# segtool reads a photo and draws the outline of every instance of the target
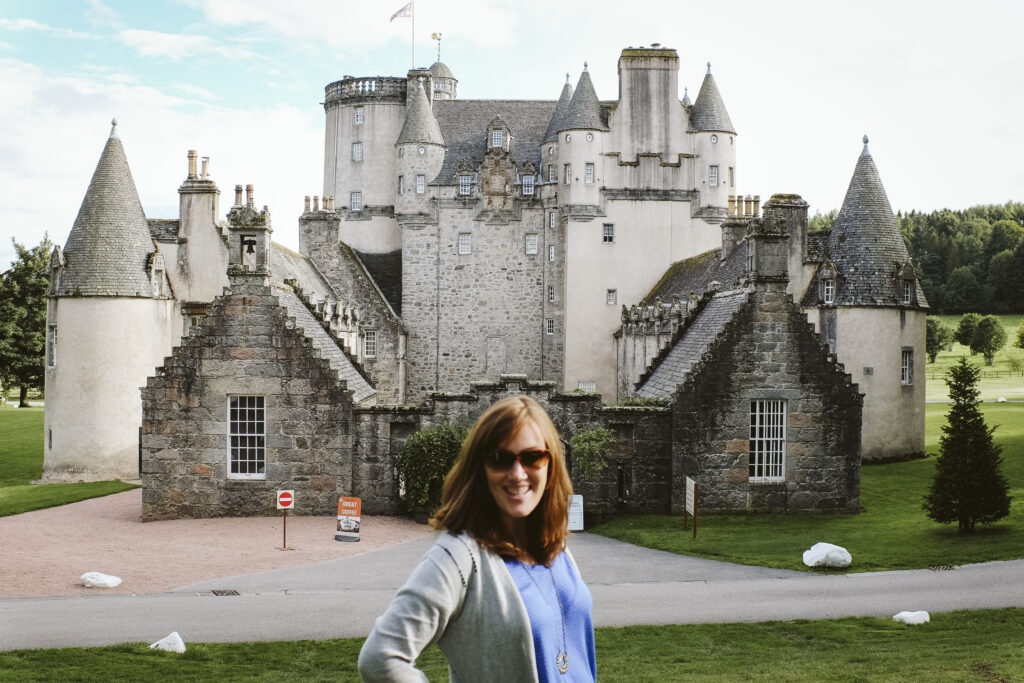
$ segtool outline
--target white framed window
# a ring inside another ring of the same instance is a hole
[[[593,184],[595,179],[595,164],[588,161],[585,165],[585,183],[589,184]]]
[[[399,175],[397,179],[397,194],[401,195],[404,194],[405,189],[404,184],[405,186],[404,179],[404,175]]]
[[[57,325],[48,325],[47,332],[47,365],[51,368],[55,368],[57,363],[56,359],[57,347]]]
[[[353,110],[353,121],[354,125],[360,125],[364,123],[364,106],[356,106]]]
[[[354,212],[362,211],[363,207],[361,191],[354,191],[350,193],[350,210]]]
[[[572,169],[570,164],[566,163],[568,164],[564,164],[564,184],[571,184]]]
[[[461,255],[472,254],[472,237],[471,233],[458,233],[458,253]]]
[[[750,422],[748,476],[750,482],[762,483],[781,482],[785,480],[786,423],[786,401],[781,399],[759,399],[750,401]]]
[[[353,161],[359,162],[363,160],[363,144],[360,140],[352,143],[351,150],[351,156]]]
[[[500,129],[496,129],[492,131],[491,142],[491,147],[497,148],[502,147],[503,141],[503,131]]]
[[[547,301],[552,304],[555,300],[555,286],[550,283],[547,287]]]
[[[908,279],[902,281],[902,303],[908,305],[912,303],[913,297],[914,281]]]
[[[364,358],[376,358],[377,342],[377,330],[364,330]]]
[[[522,179],[522,191],[524,196],[534,195],[534,175],[524,175]]]
[[[556,227],[557,217],[557,213],[554,211],[549,211],[548,214],[548,228],[552,228]]]
[[[824,304],[831,305],[835,303],[835,280],[831,278],[827,278],[823,280],[822,287],[823,292],[822,296]]]
[[[424,194],[425,190],[425,175],[419,173],[416,177],[416,194]]]
[[[908,386],[913,385],[913,357],[914,353],[912,348],[903,348],[901,355],[901,385]]]
[[[708,182],[709,186],[716,187],[719,183],[719,166],[715,165],[710,165],[708,169]]]
[[[606,305],[617,305],[617,289],[606,289]]]
[[[266,436],[265,397],[260,395],[230,395],[228,399],[228,425],[229,459],[228,477],[236,479],[266,479]]]
[[[614,224],[605,223],[607,224],[603,224],[602,233],[602,239],[603,243],[614,243],[615,237]]]
[[[587,393],[596,393],[596,382],[591,380],[583,380],[579,381],[577,387],[579,391]]]
[[[555,330],[555,322],[553,318],[546,318],[545,321],[545,335],[553,335]]]
[[[459,177],[459,195],[466,196],[470,194],[472,182],[472,176],[468,174],[461,174]]]
[[[548,164],[548,182],[553,183],[557,182],[556,172],[555,168],[556,168],[554,164]]]
[[[548,262],[555,262],[555,245],[548,245]]]
[[[729,187],[735,187],[735,170],[733,166],[728,167],[729,181]]]
[[[539,248],[539,239],[537,233],[527,233],[525,237],[525,251],[527,255],[537,255]]]

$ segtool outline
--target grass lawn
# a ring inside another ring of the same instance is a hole
[[[1024,350],[1014,348],[1017,328],[1023,318],[1020,314],[997,316],[1006,330],[1008,339],[1005,347],[995,354],[993,366],[986,366],[982,355],[971,356],[970,348],[954,342],[951,351],[940,351],[935,363],[927,363],[926,401],[948,401],[948,389],[944,383],[945,372],[963,356],[982,369],[982,380],[979,386],[982,400],[993,401],[1000,397],[1010,400],[1024,400],[1024,373],[1010,370],[1006,352],[1011,349],[1024,354]],[[961,316],[957,315],[939,315],[928,317],[937,319],[944,325],[955,331]]]
[[[596,629],[596,648],[599,678],[603,681],[735,681],[739,680],[800,681],[1006,681],[1024,678],[1024,608],[936,613],[929,624],[911,627],[885,619],[872,618],[732,624],[645,626]],[[217,644],[187,644],[187,652],[181,655],[149,650],[144,643],[95,648],[0,652],[0,679],[24,681],[127,681],[131,680],[192,681],[359,681],[356,662],[363,639]],[[448,681],[447,667],[438,649],[430,648],[417,661],[431,681]]]
[[[43,452],[43,427],[44,409],[40,407],[26,408],[5,407],[0,407],[0,517],[84,500],[136,488],[136,485],[118,481],[34,485],[30,482],[42,477]]]
[[[864,466],[861,472],[861,514],[809,516],[729,514],[703,516],[699,522],[698,538],[693,539],[691,530],[683,530],[681,517],[662,515],[623,515],[592,530],[596,533],[639,545],[678,553],[746,564],[810,571],[802,563],[802,552],[821,540],[846,547],[854,557],[850,571],[872,571],[962,564],[1024,557],[1024,405],[988,403],[981,405],[989,426],[999,425],[994,437],[1003,447],[1003,472],[1011,484],[1012,515],[993,525],[981,526],[971,535],[958,535],[955,525],[940,525],[928,519],[920,506],[933,478],[935,458],[900,463]],[[948,404],[928,404],[926,422],[926,450],[937,454],[941,426],[945,421]]]

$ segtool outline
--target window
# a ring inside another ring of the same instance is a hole
[[[535,255],[538,253],[539,245],[538,235],[535,233],[528,233],[525,237],[525,251],[527,255]]]
[[[588,381],[578,381],[578,390],[587,393],[594,393],[596,390],[596,381],[586,380]]]
[[[355,106],[353,112],[353,121],[354,125],[360,125],[364,123],[364,107],[360,106]]]
[[[548,262],[555,262],[555,245],[548,245]]]
[[[362,142],[357,141],[352,143],[351,154],[352,160],[358,162],[363,160],[363,146]]]
[[[719,183],[719,167],[716,165],[710,165],[708,171],[708,182],[709,186],[716,187]]]
[[[735,187],[735,170],[733,166],[728,167],[729,179],[729,187]]]
[[[552,304],[555,300],[555,286],[550,284],[547,287],[547,301]]]
[[[603,227],[602,239],[603,243],[614,243],[614,225],[605,223]]]
[[[823,281],[823,303],[827,305],[831,305],[835,303],[835,279],[828,278]]]
[[[902,350],[901,363],[901,385],[908,386],[913,384],[913,348],[905,348]]]
[[[424,194],[425,190],[425,176],[419,173],[416,177],[416,194]]]
[[[266,429],[264,396],[228,396],[229,458],[229,477],[244,479],[264,479],[266,462],[265,435]]]
[[[545,335],[553,335],[555,330],[555,322],[553,318],[546,318],[545,321]]]
[[[564,184],[571,184],[571,174],[572,176],[571,164],[564,164]]]
[[[913,299],[913,280],[903,280],[902,285],[902,303],[908,305],[912,303]]]
[[[548,164],[548,182],[553,183],[557,182],[555,168],[555,164]]]
[[[557,215],[555,211],[550,211],[548,214],[548,228],[552,228],[556,227]]]
[[[471,233],[458,233],[458,251],[459,255],[472,254],[472,248]]]
[[[350,210],[354,212],[362,211],[363,209],[361,191],[354,191],[350,193]]]
[[[463,174],[459,176],[459,195],[465,196],[470,194],[472,181],[472,176],[467,174]]]
[[[48,367],[55,368],[56,364],[57,338],[57,325],[48,325],[47,342],[47,347]]]
[[[606,305],[617,305],[617,290],[613,289],[606,289]]]
[[[585,183],[590,184],[594,184],[595,174],[595,167],[594,163],[589,162],[585,164]]]
[[[534,175],[525,175],[522,179],[522,191],[524,196],[533,195],[534,193]]]
[[[503,131],[499,129],[492,130],[491,147],[502,147],[503,139]]]
[[[364,335],[364,358],[376,358],[377,334],[376,330],[365,330]]]
[[[405,189],[404,186],[404,175],[399,175],[397,181],[398,179],[397,186],[397,194],[404,194]]]
[[[779,399],[751,400],[750,408],[749,462],[748,473],[749,481],[765,483],[784,481],[784,471],[786,436],[785,430],[786,410],[786,401]]]

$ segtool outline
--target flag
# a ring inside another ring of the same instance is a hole
[[[412,12],[413,5],[413,1],[411,0],[409,2],[397,11],[392,15],[389,21],[394,21],[394,19],[402,17],[410,17]]]

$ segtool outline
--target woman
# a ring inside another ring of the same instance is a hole
[[[421,651],[435,642],[447,658],[452,681],[595,681],[596,674],[591,597],[566,547],[568,498],[572,492],[561,443],[551,420],[540,405],[528,397],[510,397],[493,404],[474,424],[442,489],[442,504],[430,524],[446,531],[422,560],[373,629],[359,656],[359,670],[365,681],[426,680],[414,663]]]

